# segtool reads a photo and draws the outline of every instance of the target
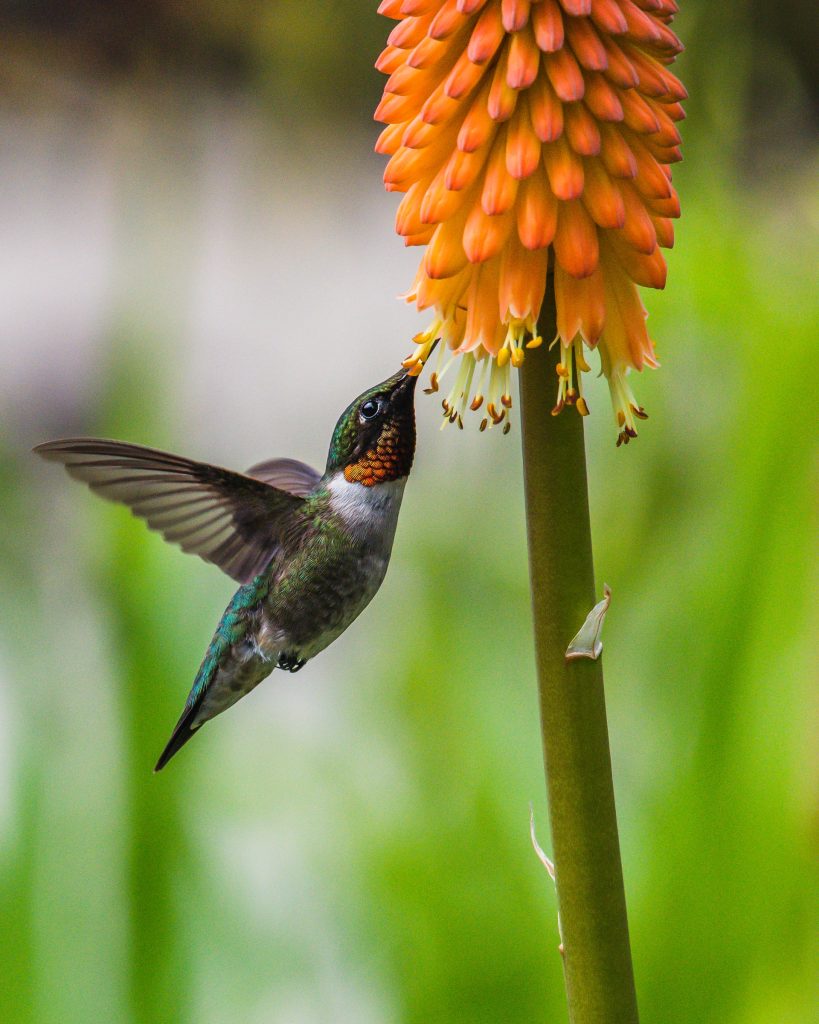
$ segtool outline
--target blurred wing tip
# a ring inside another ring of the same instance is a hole
[[[33,447],[32,452],[46,458],[58,458],[64,455],[96,454],[100,451],[109,451],[113,448],[120,448],[123,443],[108,439],[87,437],[69,437],[43,442]]]

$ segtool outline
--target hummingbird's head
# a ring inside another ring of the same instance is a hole
[[[327,474],[342,471],[347,481],[369,486],[402,478],[408,475],[412,464],[415,446],[414,394],[417,377],[402,369],[391,377],[360,395],[342,414],[333,433],[327,463]]]

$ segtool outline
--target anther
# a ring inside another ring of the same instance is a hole
[[[576,402],[576,408],[580,415],[585,416],[589,415],[589,409],[585,399],[581,395]]]
[[[487,429],[488,421],[485,417],[481,422],[479,428],[479,432],[483,432]]]
[[[511,409],[512,405],[512,396],[504,393],[501,397],[501,402],[503,406],[507,409]]]
[[[508,348],[502,348],[497,354],[497,364],[499,368],[503,367],[509,362],[510,356],[510,352]]]
[[[551,413],[552,416],[556,416],[560,414],[564,408],[564,404],[563,400],[561,400],[552,408]]]
[[[526,344],[526,348],[534,349],[542,345],[543,341],[542,336],[536,336],[529,340]]]
[[[643,407],[639,407],[632,404],[631,409],[634,415],[640,419],[644,420],[648,419],[648,414]]]
[[[511,350],[511,362],[514,367],[521,367],[525,357],[524,349],[517,347]]]
[[[505,425],[504,424],[503,433],[504,435],[508,434],[511,429],[511,422],[507,421]]]
[[[478,392],[474,397],[470,405],[471,411],[477,411],[481,406],[484,400],[484,396]]]

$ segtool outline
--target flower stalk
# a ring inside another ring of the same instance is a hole
[[[569,1016],[571,1024],[635,1024],[638,1020],[614,798],[601,661],[586,659],[566,660],[566,647],[596,600],[582,417],[553,416],[544,396],[552,385],[561,348],[544,346],[529,354],[520,372],[522,443],[532,599],[541,720]],[[539,323],[539,333],[546,338],[555,336],[554,290],[549,281]]]

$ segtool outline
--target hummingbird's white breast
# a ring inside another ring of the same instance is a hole
[[[341,518],[355,540],[367,546],[372,555],[383,555],[388,561],[391,550],[407,477],[366,487],[360,483],[348,481],[341,471],[333,476],[328,485],[331,509]]]

